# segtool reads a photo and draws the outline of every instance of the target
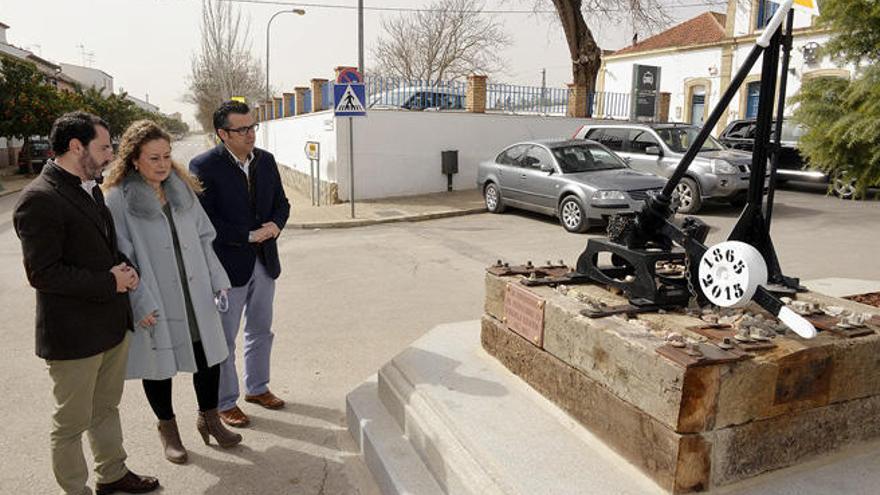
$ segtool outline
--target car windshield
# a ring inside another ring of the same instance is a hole
[[[563,173],[574,173],[614,169],[627,168],[626,164],[618,157],[602,147],[598,145],[582,144],[584,145],[572,145],[553,148],[552,151]]]
[[[789,121],[783,120],[781,136],[782,136],[782,141],[794,142],[798,142],[805,131],[804,127],[798,124]]]
[[[671,127],[656,129],[656,132],[669,148],[675,152],[682,153],[686,152],[691,143],[695,140],[700,131],[698,127]],[[722,145],[711,136],[708,136],[700,151],[716,151],[725,149]]]

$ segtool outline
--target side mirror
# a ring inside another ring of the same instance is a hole
[[[649,146],[645,148],[645,153],[649,155],[663,156],[663,154],[662,149],[658,146]]]
[[[545,163],[541,164],[540,169],[542,172],[553,173],[554,169],[554,167],[550,164]]]
[[[628,165],[631,165],[631,157],[622,157],[624,162]]]

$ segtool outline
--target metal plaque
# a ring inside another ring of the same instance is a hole
[[[506,295],[504,303],[504,319],[508,328],[540,348],[543,344],[544,314],[545,301],[522,285],[517,283],[508,283],[506,287]]]

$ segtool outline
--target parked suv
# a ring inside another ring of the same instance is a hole
[[[671,176],[690,144],[700,131],[700,127],[684,124],[618,122],[614,123],[593,123],[582,126],[573,136],[578,139],[588,139],[600,142],[625,159],[633,169],[651,173],[667,178]],[[751,154],[726,148],[710,136],[691,164],[687,172],[676,188],[680,212],[692,214],[700,210],[705,199],[725,200],[736,206],[744,206],[748,189]]]
[[[823,171],[810,169],[798,149],[798,143],[805,130],[802,127],[792,122],[783,120],[780,144],[780,155],[777,167],[777,181],[781,183],[789,180],[811,182],[830,183],[832,192],[841,198],[850,199],[855,195],[856,191],[854,179],[845,179],[841,177],[832,179]],[[719,141],[729,148],[751,152],[754,148],[754,143],[757,124],[755,119],[742,119],[731,122],[724,130],[719,137]],[[771,133],[772,140],[775,133]]]

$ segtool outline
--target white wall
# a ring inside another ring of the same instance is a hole
[[[541,138],[569,138],[587,120],[561,117],[524,116],[497,114],[473,114],[462,112],[416,112],[388,110],[370,112],[367,117],[354,118],[355,199],[366,199],[421,194],[447,191],[446,176],[441,173],[441,152],[445,150],[459,150],[459,173],[453,176],[454,190],[475,189],[478,162],[495,157],[504,147],[522,140]],[[306,140],[318,140],[322,147],[322,165],[328,172],[322,178],[338,184],[338,193],[341,200],[349,200],[349,130],[347,118],[335,119],[329,111],[315,114],[269,121],[261,123],[257,145],[272,152],[279,163],[305,173],[310,169],[303,150]]]
[[[707,97],[707,104],[711,107],[719,100],[721,48],[712,47],[704,49],[646,55],[606,61],[606,69],[604,90],[610,92],[629,93],[631,89],[632,71],[633,65],[637,64],[661,67],[660,91],[670,93],[669,121],[681,121],[684,117],[685,94],[684,83],[690,79],[705,78],[711,81],[711,90]],[[716,75],[711,75],[710,70],[714,70]]]
[[[257,137],[257,146],[273,153],[279,164],[306,174],[310,174],[310,163],[305,154],[304,148],[307,141],[316,141],[320,143],[320,177],[326,181],[337,182],[337,142],[335,126],[335,119],[332,112],[325,111],[316,113],[261,122]]]
[[[476,188],[477,167],[480,161],[492,159],[505,147],[518,141],[542,138],[570,138],[586,120],[561,117],[524,116],[495,114],[475,114],[460,112],[413,112],[391,111],[373,111],[367,118],[354,120],[355,178],[355,198],[362,199],[389,197],[447,191],[447,178],[441,172],[441,150],[458,150],[459,173],[453,176],[453,187],[457,190]],[[347,164],[338,170],[340,198],[348,200],[347,133],[347,119],[339,120],[340,163]]]
[[[786,91],[786,98],[790,98],[799,92],[804,75],[816,70],[843,69],[849,72],[850,78],[852,78],[856,69],[854,64],[837,63],[828,56],[823,56],[815,63],[807,65],[803,55],[803,48],[807,43],[815,42],[823,47],[831,37],[827,34],[797,35],[793,39]],[[733,68],[734,74],[752,49],[752,44],[745,44],[737,47],[734,52]],[[740,113],[740,103],[744,88],[741,88],[730,105],[730,119],[744,118]],[[749,75],[761,75],[762,57],[758,58]],[[792,106],[786,106],[785,115],[790,115],[792,111]],[[793,68],[794,74],[790,73]]]
[[[712,82],[711,93],[707,99],[707,103],[712,109],[720,99],[720,74],[722,49],[719,47],[630,57],[606,60],[605,91],[614,92],[629,92],[631,87],[632,68],[633,64],[654,65],[662,67],[660,91],[671,93],[669,117],[670,121],[682,121],[685,115],[685,82],[698,78],[706,78]],[[814,42],[824,45],[830,39],[828,34],[795,35],[789,68],[795,72],[789,73],[786,94],[787,98],[794,96],[799,90],[804,75],[816,70],[837,69],[848,70],[851,78],[856,68],[853,64],[838,64],[829,57],[824,56],[814,64],[807,64],[804,59],[803,48],[808,42]],[[731,77],[736,73],[754,46],[752,40],[735,46]],[[729,107],[729,120],[740,118],[741,94],[745,89],[741,89],[734,97]],[[751,76],[759,76],[761,72],[761,60],[760,56],[750,72]],[[786,114],[791,114],[792,107],[786,107]],[[715,76],[710,75],[710,68],[717,71]]]
[[[743,36],[755,32],[752,16],[753,0],[729,0],[737,3],[737,8],[734,27],[734,36]],[[795,8],[794,25],[794,29],[810,27],[812,24],[812,16],[809,14]],[[757,12],[754,14],[757,16]]]

